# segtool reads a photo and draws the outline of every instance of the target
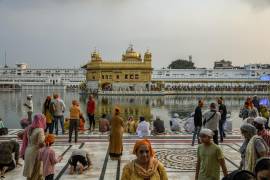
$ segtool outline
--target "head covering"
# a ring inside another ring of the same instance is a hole
[[[26,98],[32,98],[32,95],[30,94],[26,96],[28,97]]]
[[[174,118],[178,118],[179,117],[178,113],[174,113],[173,116]]]
[[[254,120],[254,122],[259,123],[257,124],[266,125],[264,124],[268,121],[263,117],[256,117]]]
[[[240,130],[248,133],[249,136],[252,137],[257,134],[257,130],[256,129],[253,125],[247,123],[242,125],[241,124]]]
[[[55,142],[55,136],[52,134],[47,134],[45,138],[45,143],[47,146]]]
[[[245,123],[253,124],[254,120],[254,117],[249,117],[245,119],[242,121]]]
[[[120,107],[115,107],[115,114],[119,114],[121,110]]]
[[[140,116],[139,120],[140,118],[140,122],[144,121],[146,119],[142,116]]]
[[[133,116],[129,116],[128,118],[128,122],[129,121],[133,120]]]
[[[46,100],[47,98],[47,100],[51,100],[51,96],[47,96]]]
[[[212,130],[205,128],[200,131],[200,135],[206,135],[210,137],[212,137],[214,134]]]
[[[40,128],[45,129],[46,127],[46,119],[44,115],[40,113],[38,113],[34,115],[33,121],[31,125],[30,126],[31,129]]]
[[[138,150],[141,145],[145,145],[148,146],[150,155],[152,157],[156,156],[155,155],[155,153],[153,149],[152,148],[150,141],[147,139],[142,139],[144,140],[140,140],[136,141],[136,142],[133,149],[133,154],[134,154],[136,155]]]

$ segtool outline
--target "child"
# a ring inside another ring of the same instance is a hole
[[[214,144],[211,140],[214,134],[212,130],[208,129],[202,129],[200,132],[200,139],[202,144],[199,145],[197,151],[197,158],[196,173],[195,180],[205,179],[218,180],[220,179],[220,165],[222,168],[224,176],[228,175],[224,157],[222,151],[218,145]]]
[[[73,151],[71,156],[69,162],[68,162],[70,166],[70,174],[73,174],[76,170],[77,164],[79,167],[79,173],[82,174],[84,170],[89,169],[92,164],[90,160],[89,155],[85,150],[79,149],[77,149]]]
[[[80,121],[79,126],[79,130],[83,132],[84,130],[85,132],[84,124],[85,126],[85,120],[82,114],[80,114]]]
[[[64,123],[64,127],[65,131],[69,130],[69,118],[65,118]]]
[[[55,138],[53,134],[47,134],[45,138],[45,142],[46,146],[41,149],[40,148],[38,159],[43,162],[43,175],[45,178],[45,180],[53,180],[54,178],[54,168],[56,163],[60,162],[63,158],[64,157],[60,156],[57,159],[55,156],[55,152],[51,147],[51,145],[55,142]]]
[[[80,115],[81,113],[79,103],[77,100],[73,100],[72,103],[72,105],[70,109],[70,116],[69,133],[69,143],[71,143],[72,135],[74,129],[75,132],[75,143],[77,143],[78,137],[78,131],[80,120]]]

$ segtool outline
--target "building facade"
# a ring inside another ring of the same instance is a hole
[[[75,68],[61,68],[63,69],[55,68],[30,68],[29,64],[23,63],[19,63],[21,64],[16,64],[16,67],[0,67],[0,89],[78,89],[83,82],[85,82],[85,73],[83,69]]]
[[[94,91],[101,90],[105,91],[109,90],[122,91],[142,91],[149,90],[151,81],[152,73],[152,54],[147,49],[142,60],[141,54],[135,51],[131,45],[122,56],[122,61],[114,61],[112,62],[108,61],[104,61],[99,53],[95,50],[91,55],[91,60],[82,68],[86,69],[86,73],[87,89],[90,91]]]

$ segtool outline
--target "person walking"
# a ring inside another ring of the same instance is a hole
[[[257,135],[261,136],[264,140],[270,149],[270,131],[265,129],[265,123],[268,121],[263,117],[256,117],[254,120],[253,125],[256,127],[257,131]]]
[[[268,155],[269,149],[266,143],[263,139],[263,138],[257,135],[257,131],[255,127],[253,125],[249,124],[244,124],[240,127],[241,133],[244,136],[245,140],[240,148],[241,158],[242,159],[240,163],[240,169],[247,170],[251,172],[254,172],[255,165],[257,160],[262,157],[266,157]]]
[[[71,143],[72,135],[73,131],[75,131],[75,143],[77,143],[78,139],[78,130],[80,121],[80,117],[81,113],[79,103],[77,100],[73,100],[72,103],[72,105],[70,109],[70,113],[69,128],[69,143]]]
[[[220,147],[212,142],[211,140],[213,136],[213,131],[209,129],[202,129],[200,132],[200,137],[202,144],[199,145],[197,149],[197,160],[196,169],[195,180],[211,180],[219,180],[220,178],[220,166],[221,166],[224,176],[227,176],[228,174],[225,162],[223,153]]]
[[[203,106],[203,102],[204,101],[200,100],[198,101],[198,105],[195,110],[194,119],[194,129],[192,141],[192,146],[194,146],[195,141],[197,135],[198,143],[199,145],[200,143],[199,135],[202,125],[202,110],[201,110]]]
[[[42,162],[38,161],[38,157],[39,149],[43,147],[45,138],[44,131],[46,127],[46,119],[44,115],[40,113],[34,116],[32,124],[26,128],[23,138],[23,143],[21,151],[21,155],[24,159],[24,163],[23,176],[27,178],[27,180],[43,180],[43,177],[41,171],[41,163]]]
[[[61,160],[64,158],[61,156],[56,157],[55,152],[51,146],[55,142],[55,138],[53,134],[47,134],[45,138],[45,142],[46,146],[39,150],[38,160],[42,162],[43,172],[43,177],[45,177],[45,180],[54,180],[55,168],[55,164],[61,162]]]
[[[95,113],[96,103],[92,94],[91,96],[90,94],[89,99],[87,105],[87,113],[89,121],[89,128],[90,132],[92,127],[93,127],[93,132],[95,128]]]
[[[223,142],[223,138],[227,136],[226,135],[224,131],[224,125],[226,122],[227,114],[227,110],[226,106],[223,101],[223,99],[221,96],[219,99],[218,97],[219,111],[221,115],[221,118],[219,122],[219,130],[220,138],[220,142]]]
[[[58,127],[59,121],[62,129],[62,134],[65,134],[64,125],[64,118],[65,106],[64,101],[60,98],[58,94],[54,94],[53,96],[53,100],[51,102],[51,106],[53,114],[53,118],[55,129],[55,134],[58,135]]]
[[[27,95],[27,99],[25,103],[24,102],[25,111],[27,112],[28,120],[30,124],[32,123],[32,119],[33,107],[32,95]]]
[[[111,129],[109,145],[109,154],[112,160],[116,160],[120,158],[122,154],[123,148],[123,143],[122,141],[124,129],[124,123],[123,119],[120,115],[120,108],[116,107],[114,111],[115,111],[111,121]]]
[[[214,143],[218,145],[219,144],[218,139],[218,124],[221,118],[220,112],[217,111],[216,105],[215,103],[211,103],[210,106],[210,110],[206,112],[203,116],[203,126],[208,129],[212,130],[214,134],[213,139]]]

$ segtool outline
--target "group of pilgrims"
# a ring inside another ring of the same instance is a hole
[[[270,152],[269,111],[268,107],[260,103],[257,97],[248,97],[243,107],[240,111],[239,115],[243,120],[240,130],[244,140],[242,145],[239,150],[241,157],[241,162],[238,169],[229,173],[227,169],[224,154],[219,144],[223,142],[226,137],[224,126],[226,122],[227,108],[222,97],[211,103],[207,112],[202,113],[202,109],[204,105],[204,101],[199,99],[194,116],[194,129],[191,144],[192,147],[198,139],[196,169],[194,177],[195,180],[218,180],[221,178],[220,173],[220,167],[223,173],[223,180],[270,180]],[[75,135],[74,142],[78,142],[79,131],[85,131],[85,119],[81,110],[79,101],[73,100],[69,110],[69,117],[64,119],[64,112],[67,110],[65,104],[58,94],[54,94],[52,98],[48,96],[43,105],[43,112],[32,115],[33,113],[33,107],[32,96],[28,94],[26,103],[24,104],[28,117],[23,119],[21,123],[23,130],[18,135],[18,139],[23,140],[21,145],[15,140],[4,141],[0,143],[0,162],[1,178],[5,178],[7,172],[12,170],[18,167],[23,166],[23,176],[28,180],[53,180],[55,177],[55,165],[63,160],[63,155],[57,156],[53,147],[59,131],[58,124],[60,124],[63,135],[68,130],[68,143],[72,142],[73,131]],[[150,134],[157,135],[165,134],[164,121],[157,117],[153,124],[152,130],[150,124],[142,115],[137,123],[131,115],[125,122],[120,107],[116,106],[109,121],[104,113],[99,121],[99,131],[103,134],[108,134],[109,138],[109,148],[108,152],[111,160],[120,160],[123,152],[123,133],[137,134],[140,138],[135,143],[132,153],[135,155],[135,159],[126,164],[122,171],[121,180],[168,180],[166,168],[159,160],[149,138]],[[91,167],[95,166],[95,162],[90,161],[90,154],[85,149],[76,149],[72,153],[68,160],[70,174],[81,174],[85,171],[91,171]],[[87,118],[89,121],[89,131],[95,131],[95,117],[96,103],[94,97],[90,94],[87,104]],[[179,115],[174,112],[173,117],[170,121],[170,127],[172,131],[180,131],[179,122]],[[21,158],[24,162],[23,165],[19,162]]]

